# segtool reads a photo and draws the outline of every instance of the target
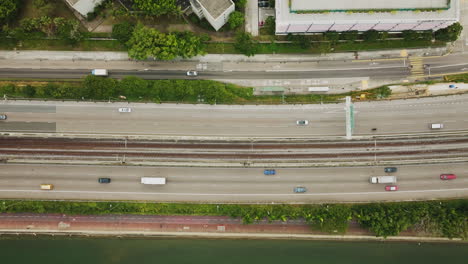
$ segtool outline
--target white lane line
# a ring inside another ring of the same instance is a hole
[[[438,192],[461,191],[468,191],[468,188],[455,188],[453,189],[447,189],[425,190],[414,190],[391,192],[382,191],[374,192],[365,192],[343,193],[303,193],[297,194],[293,193],[289,194],[280,194],[276,193],[266,194],[230,194],[198,193],[178,193],[144,192],[109,192],[87,191],[53,191],[33,190],[0,190],[0,192],[24,192],[47,193],[74,193],[97,194],[125,194],[148,195],[181,195],[188,196],[186,195],[195,196],[299,196],[319,196],[323,195],[327,196],[340,195],[366,195],[371,194],[396,193],[415,193]]]

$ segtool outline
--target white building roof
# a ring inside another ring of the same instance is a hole
[[[373,9],[412,9],[435,8],[447,8],[449,3],[447,0],[331,0],[321,1],[299,0],[291,0],[291,10],[340,10]]]
[[[97,5],[98,5],[105,0],[66,0],[71,7],[73,8],[82,15],[85,16],[90,12],[92,12]]]
[[[392,12],[357,13],[338,12],[320,13],[295,13],[290,11],[289,4],[289,0],[276,0],[276,20],[277,26],[281,26],[283,24],[291,25],[292,24],[309,24],[311,21],[314,24],[336,24],[361,23],[378,24],[392,23],[405,21],[407,23],[418,23],[421,21],[460,21],[459,4],[459,0],[451,0],[451,4],[448,10],[429,12],[402,11]],[[399,0],[386,0],[389,2],[403,2]],[[305,0],[291,0],[293,6],[296,1],[307,1]],[[327,0],[335,3],[339,0]],[[326,2],[324,1],[313,1],[313,3],[320,2]],[[356,0],[354,1],[361,2],[366,0]],[[404,0],[407,1],[417,1],[415,0]],[[343,3],[347,1],[339,1]]]
[[[199,4],[211,15],[213,19],[218,19],[219,15],[220,16],[234,4],[231,0],[198,0]]]

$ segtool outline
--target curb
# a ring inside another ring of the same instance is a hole
[[[440,237],[411,237],[407,236],[389,237],[385,238],[372,236],[354,235],[312,235],[300,234],[281,234],[271,233],[267,234],[257,233],[214,233],[192,232],[161,232],[139,231],[103,231],[81,230],[64,231],[56,230],[41,230],[5,229],[0,229],[0,236],[3,235],[49,235],[53,236],[58,235],[97,237],[107,236],[116,237],[174,237],[209,238],[217,238],[221,239],[225,238],[238,239],[272,239],[305,240],[327,240],[350,241],[407,241],[430,242],[466,243],[467,241],[457,238],[452,239]]]

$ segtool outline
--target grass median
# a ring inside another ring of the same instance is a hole
[[[386,86],[368,90],[337,94],[323,94],[283,95],[279,94],[256,96],[253,88],[208,80],[144,80],[138,77],[128,76],[120,80],[92,76],[88,76],[84,79],[75,81],[31,80],[6,80],[0,81],[0,94],[12,99],[41,99],[101,101],[110,101],[150,102],[159,103],[165,102],[188,103],[227,104],[283,104],[340,103],[347,96],[359,97],[364,93],[367,99],[383,98],[390,95],[391,90]]]

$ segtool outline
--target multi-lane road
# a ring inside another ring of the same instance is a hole
[[[396,192],[386,192],[383,184],[369,184],[369,176],[384,175],[383,167],[302,168],[279,168],[276,175],[265,176],[262,169],[256,168],[194,168],[99,166],[24,165],[1,165],[0,176],[0,198],[64,199],[134,200],[211,202],[222,203],[230,202],[263,203],[280,202],[297,203],[320,202],[352,202],[449,198],[466,197],[468,193],[468,169],[465,164],[455,164],[440,165],[400,166],[396,176],[400,190]],[[160,186],[142,185],[139,177],[166,177],[168,184]],[[451,181],[440,181],[439,173],[455,173],[459,175],[458,179]],[[39,184],[54,184],[55,189],[51,191],[39,190]],[[109,177],[113,181],[109,184],[99,184],[97,180],[101,177]],[[305,193],[293,193],[293,187],[302,186],[309,190]]]
[[[261,138],[272,138],[345,136],[345,123],[344,104],[308,105],[242,106],[210,105],[191,105],[124,103],[92,103],[21,101],[1,100],[0,105],[0,112],[8,114],[8,120],[0,122],[0,132],[7,132],[83,134],[190,136]],[[355,135],[381,135],[419,133],[438,133],[450,131],[462,131],[468,129],[468,95],[458,95],[445,97],[390,101],[355,103]],[[429,123],[443,123],[445,128],[441,131],[429,130]],[[132,107],[132,113],[118,113],[118,107]],[[308,126],[297,126],[296,121],[302,119],[310,120]],[[371,129],[377,127],[377,132]]]
[[[412,73],[411,65],[418,67],[425,65],[421,70],[420,74],[426,77],[439,76],[449,73],[459,73],[468,71],[468,54],[463,53],[444,56],[418,57],[414,60],[406,57],[402,58],[367,60],[309,61],[247,62],[219,62],[207,63],[208,69],[200,70],[196,79],[232,80],[246,80],[259,79],[270,80],[293,79],[336,78],[366,77],[377,80],[393,80],[394,82],[411,77]],[[64,79],[79,79],[91,73],[89,67],[78,66],[72,61],[60,61],[58,66],[55,62],[45,62],[39,61],[33,62],[27,61],[22,64],[0,68],[0,77],[7,78],[41,78]],[[144,62],[149,65],[143,71],[140,65],[135,65],[132,61],[125,64],[121,62],[109,62],[110,72],[110,78],[122,78],[129,75],[140,77],[146,79],[171,79],[194,78],[187,77],[184,70],[191,68],[196,68],[197,62],[191,63],[187,62],[169,63],[160,62],[152,68],[151,62]]]

